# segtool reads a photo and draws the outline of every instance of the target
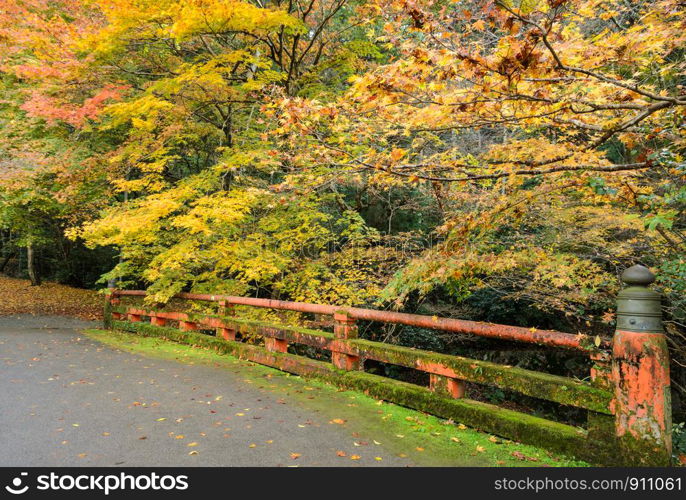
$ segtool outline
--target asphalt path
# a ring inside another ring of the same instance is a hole
[[[233,370],[201,364],[191,365],[171,360],[151,358],[110,347],[85,336],[82,330],[98,324],[60,317],[0,317],[0,466],[309,466],[408,466],[414,463],[381,445],[364,454],[356,446],[354,428],[331,424],[331,416],[305,405],[296,397],[245,381],[247,365]]]

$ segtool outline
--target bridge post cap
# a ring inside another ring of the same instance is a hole
[[[623,272],[620,279],[626,284],[630,286],[638,286],[647,287],[655,281],[656,276],[646,267],[637,263],[636,265],[630,267]]]

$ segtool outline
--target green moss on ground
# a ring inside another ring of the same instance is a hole
[[[345,420],[344,426],[350,431],[354,440],[360,444],[360,450],[366,452],[381,443],[386,450],[408,458],[419,465],[434,466],[587,466],[587,463],[573,460],[536,447],[505,440],[467,427],[457,422],[452,422],[393,404],[376,400],[356,391],[346,391],[317,380],[301,378],[281,371],[218,353],[212,350],[184,345],[158,338],[111,331],[86,330],[88,336],[110,346],[141,355],[193,364],[209,365],[235,370],[239,366],[244,382],[277,394],[286,394],[304,407],[317,412],[330,420]]]

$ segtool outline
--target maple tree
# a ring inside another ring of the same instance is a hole
[[[619,271],[638,260],[654,268],[667,299],[668,326],[677,361],[684,363],[685,226],[684,13],[679,1],[519,0],[274,0],[0,0],[0,226],[3,232],[3,259],[13,259],[18,249],[31,248],[46,268],[72,267],[69,280],[81,272],[74,262],[87,254],[106,281],[147,288],[159,302],[182,290],[264,295],[316,302],[380,305],[504,322],[600,333],[611,329]],[[70,249],[48,265],[55,248]],[[686,388],[683,374],[674,383]]]
[[[385,289],[381,298],[406,306],[421,300],[435,301],[437,291],[453,296],[484,319],[512,322],[513,308],[492,307],[492,299],[535,308],[532,320],[552,313],[554,325],[570,321],[576,329],[594,331],[598,317],[610,324],[618,273],[636,260],[662,269],[659,279],[671,300],[671,314],[683,307],[678,291],[683,280],[684,106],[684,14],[678,2],[519,1],[483,2],[415,2],[384,0],[366,3],[365,12],[382,17],[383,31],[376,40],[394,51],[394,60],[355,77],[352,87],[336,101],[292,98],[284,101],[274,135],[288,152],[289,186],[308,186],[365,184],[389,192],[407,189],[408,184],[432,196],[433,207],[440,215],[429,249],[422,248]],[[675,344],[684,343],[678,318],[669,323]]]

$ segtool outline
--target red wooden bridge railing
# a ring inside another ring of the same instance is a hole
[[[646,268],[636,266],[624,272],[623,279],[630,286],[619,295],[617,331],[612,341],[554,331],[377,310],[223,295],[179,293],[175,299],[217,303],[216,313],[199,313],[162,310],[131,302],[146,296],[146,292],[137,290],[110,290],[106,309],[106,324],[113,328],[209,347],[249,360],[301,375],[321,377],[341,387],[361,389],[376,397],[458,421],[501,436],[543,446],[598,463],[633,465],[668,465],[671,458],[671,415],[667,348],[661,324],[658,294],[647,288],[654,278]],[[406,325],[565,349],[588,356],[592,361],[588,382],[479,360],[358,339],[356,324],[358,320]],[[469,399],[466,390],[466,381],[493,386],[564,405],[580,408],[588,412],[588,426],[583,429]],[[260,322],[237,317],[232,310],[236,305],[329,316],[333,317],[333,332]],[[429,374],[429,388],[422,387],[364,372],[365,359],[416,369]],[[331,364],[289,352],[289,345],[306,345],[330,352]],[[255,344],[255,336],[264,339],[263,346]]]

